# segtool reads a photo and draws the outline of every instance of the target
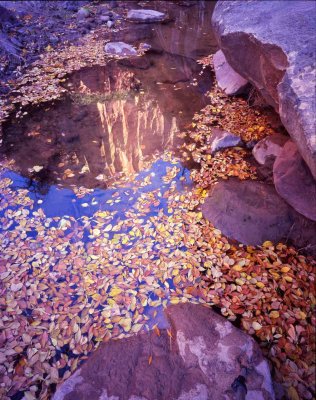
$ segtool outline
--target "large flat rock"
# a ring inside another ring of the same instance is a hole
[[[261,245],[264,241],[268,240],[276,243],[280,241],[288,243],[305,250],[305,254],[316,255],[316,222],[306,218],[297,212],[283,199],[278,194],[273,185],[264,182],[247,180],[248,181],[241,181],[234,179],[230,179],[227,181],[222,181],[215,185],[209,193],[202,207],[203,216],[207,219],[226,236],[247,245]]]
[[[249,0],[223,1],[219,0],[216,5],[212,19],[213,26],[218,43],[226,58],[233,69],[257,87],[268,102],[279,112],[282,122],[291,136],[297,144],[300,152],[316,179],[316,142],[315,111],[316,107],[315,86],[315,75],[316,3],[312,1],[286,1],[282,0],[266,1]]]
[[[280,196],[294,208],[298,212],[311,220],[316,221],[316,182],[313,178],[303,159],[301,158],[296,145],[293,141],[289,140],[282,149],[280,153],[277,157],[273,167],[273,178],[276,189]]]
[[[275,242],[279,241],[285,237],[292,224],[292,220],[290,210],[286,202],[278,195],[273,186],[256,181],[240,181],[231,179],[227,181],[222,181],[215,185],[209,194],[202,206],[202,210],[204,217],[211,221],[214,226],[219,229],[227,236],[247,245],[261,245],[264,241],[269,240]]]
[[[53,400],[215,400],[225,400],[242,399],[247,388],[247,399],[270,400],[274,398],[269,368],[258,346],[252,338],[236,328],[231,323],[208,308],[187,303],[168,307],[165,313],[170,325],[169,330],[161,330],[159,335],[154,331],[120,340],[112,340],[99,348],[76,373],[61,385],[54,395]]]

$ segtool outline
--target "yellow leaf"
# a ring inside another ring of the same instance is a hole
[[[153,358],[151,354],[148,359],[148,363],[150,366],[152,362],[152,358]]]
[[[132,329],[131,329],[133,333],[137,333],[142,329],[144,325],[142,324],[136,324],[134,325],[133,325]]]
[[[112,287],[109,293],[109,295],[112,297],[114,297],[118,295],[122,292],[122,289],[121,289],[117,287]]]
[[[121,318],[121,321],[120,319],[119,323],[123,329],[126,333],[130,331],[131,329],[131,322],[132,322],[131,318]]]
[[[85,282],[88,284],[93,284],[94,282],[95,281],[88,276],[84,278]]]
[[[282,266],[281,272],[286,273],[290,270],[290,267],[286,266],[284,266],[283,268]]]
[[[124,236],[122,240],[122,244],[126,244],[130,241],[129,240],[128,236]]]
[[[236,271],[241,271],[242,270],[242,266],[241,266],[237,264],[238,265],[233,266],[233,269]]]
[[[112,224],[110,224],[108,225],[104,228],[105,233],[106,232],[107,232],[111,231],[113,227]]]
[[[262,246],[265,247],[273,247],[273,243],[270,241],[265,241]]]
[[[256,286],[260,288],[263,288],[265,286],[263,282],[256,282]]]
[[[278,316],[280,316],[278,311],[274,310],[272,311],[271,311],[269,315],[270,317],[275,319],[278,318],[280,317]]]
[[[167,329],[167,333],[170,338],[173,338],[171,330]]]
[[[306,319],[306,314],[302,311],[300,311],[299,314],[300,318],[304,320]]]

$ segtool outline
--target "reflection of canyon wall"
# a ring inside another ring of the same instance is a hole
[[[156,94],[152,92],[150,84],[152,78],[148,75],[150,83],[126,69],[113,63],[105,67],[97,67],[80,71],[72,77],[70,83],[72,101],[68,100],[44,110],[36,110],[20,121],[6,128],[4,145],[6,154],[15,159],[22,173],[28,175],[33,166],[44,166],[40,173],[45,175],[52,182],[80,185],[88,187],[102,186],[102,178],[110,177],[119,172],[132,173],[144,168],[144,161],[157,151],[161,152],[172,143],[183,118],[179,112],[182,102],[176,96],[172,85],[168,84],[168,89],[159,93],[159,86],[153,83]],[[189,70],[185,67],[186,73],[190,75]]]
[[[178,130],[175,117],[170,121],[164,117],[158,104],[153,101],[148,101],[142,102],[141,96],[136,96],[131,100],[117,100],[105,103],[98,102],[97,105],[100,117],[102,129],[102,136],[100,150],[100,155],[104,161],[105,171],[113,174],[118,171],[123,171],[129,173],[142,169],[144,157],[150,154],[156,150],[164,149],[168,144],[172,144],[175,132]],[[139,102],[143,103],[142,107],[138,107]]]
[[[133,73],[127,70],[118,68],[116,64],[111,64],[105,69],[93,70],[74,76],[72,83],[76,95],[80,94],[82,104],[92,102],[86,105],[88,112],[84,115],[94,126],[93,139],[87,130],[80,135],[81,157],[85,159],[91,172],[95,174],[100,173],[111,175],[121,171],[131,173],[140,170],[143,166],[143,159],[156,151],[160,151],[173,143],[174,135],[178,128],[176,118],[170,115],[161,109],[161,104],[151,95],[140,90],[140,83]],[[97,153],[93,143],[98,145],[99,150]],[[101,159],[104,168],[100,171],[100,163]],[[94,118],[92,123],[91,114]]]
[[[123,36],[121,40],[137,43],[141,40],[151,44],[153,49],[141,57],[130,58],[118,61],[111,61],[105,66],[94,66],[76,71],[65,84],[71,96],[61,102],[48,104],[40,108],[29,109],[20,120],[11,120],[4,126],[3,141],[0,145],[0,152],[15,161],[18,170],[24,175],[41,182],[50,183],[59,183],[67,186],[78,185],[89,187],[106,186],[107,178],[118,172],[134,172],[143,168],[145,159],[173,144],[176,132],[185,128],[191,121],[193,114],[206,105],[206,98],[203,94],[210,88],[211,80],[207,72],[200,75],[201,66],[196,63],[194,53],[210,54],[210,16],[213,6],[211,2],[200,1],[188,10],[165,1],[162,5],[175,21],[167,24],[136,24],[129,30],[115,33]]]

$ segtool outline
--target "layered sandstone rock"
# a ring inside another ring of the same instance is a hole
[[[170,325],[168,330],[161,330],[160,335],[153,331],[120,340],[113,340],[102,345],[77,372],[60,386],[52,399],[57,400],[89,400],[93,399],[130,400],[228,400],[243,398],[247,390],[247,399],[273,400],[274,396],[268,364],[263,357],[258,346],[252,338],[236,328],[229,322],[208,308],[199,305],[187,304],[181,304],[168,307],[165,313]]]
[[[212,17],[213,26],[218,43],[226,58],[233,69],[256,86],[268,103],[272,105],[279,113],[285,127],[297,145],[303,158],[316,179],[316,137],[315,114],[316,105],[315,90],[315,32],[316,20],[315,3],[310,1],[278,1],[268,2],[253,0],[248,1],[238,0],[236,1],[218,1]]]

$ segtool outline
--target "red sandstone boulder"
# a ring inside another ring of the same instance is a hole
[[[170,325],[169,332],[162,330],[159,336],[154,331],[119,340],[113,340],[100,346],[80,369],[57,389],[52,400],[94,400],[98,399],[109,400],[224,400],[243,399],[247,389],[247,399],[273,400],[274,396],[268,364],[263,357],[257,344],[252,338],[236,328],[229,322],[208,308],[187,303],[168,307],[165,313]]]
[[[227,181],[222,181],[213,187],[202,206],[203,215],[207,219],[226,236],[248,245],[260,245],[267,240],[274,242],[282,241],[304,250],[305,254],[316,256],[316,222],[306,218],[297,212],[279,196],[272,184],[256,181],[239,181],[232,178]]]
[[[254,147],[252,151],[253,156],[259,164],[264,165],[269,158],[275,159],[280,153],[284,145],[289,139],[287,136],[280,134],[274,134],[263,139],[258,142]]]
[[[240,181],[231,179],[227,181],[222,181],[215,185],[209,194],[202,206],[202,211],[205,218],[211,221],[214,226],[222,231],[227,236],[247,245],[261,245],[265,240],[278,241],[285,237],[292,224],[291,213],[287,204],[276,192],[273,186],[257,181]]]
[[[273,173],[274,183],[278,194],[298,212],[311,220],[316,221],[316,182],[313,177],[301,156],[295,143],[289,140],[285,145],[276,160],[273,167]]]
[[[227,61],[223,52],[220,50],[215,53],[213,58],[215,74],[217,79],[218,85],[227,95],[234,95],[238,94],[243,93],[248,85],[248,81],[240,75],[231,67]]]

